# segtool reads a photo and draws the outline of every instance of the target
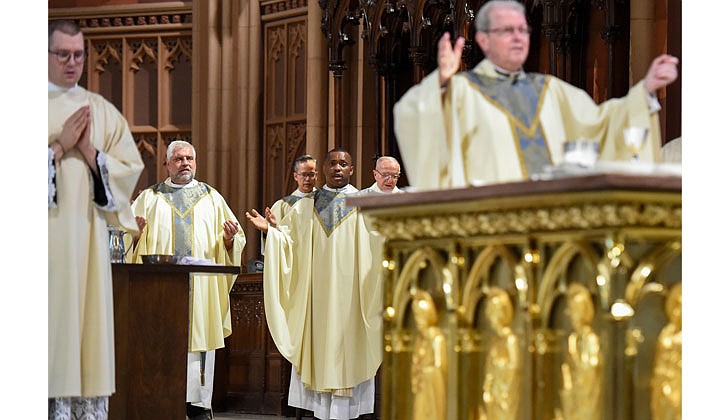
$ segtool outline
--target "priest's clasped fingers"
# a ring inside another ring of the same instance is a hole
[[[87,126],[90,118],[90,108],[88,105],[81,107],[68,117],[64,124],[61,132],[57,140],[61,145],[65,151],[68,151],[76,145]]]
[[[449,80],[460,68],[462,53],[465,43],[464,37],[460,37],[456,40],[455,45],[451,45],[451,38],[449,33],[445,32],[438,43],[438,52],[437,59],[440,85],[444,86]]]
[[[83,153],[85,149],[89,148],[93,148],[90,138],[91,120],[91,114],[90,109],[87,105],[86,122],[83,129],[78,137],[76,145],[79,150]],[[94,152],[94,159],[95,157],[95,150]]]
[[[246,218],[252,223],[255,228],[267,234],[268,228],[268,223],[262,215],[258,213],[256,209],[251,209],[251,211],[245,213]]]
[[[239,226],[237,222],[232,220],[228,220],[224,222],[223,227],[224,230],[223,235],[224,239],[228,240],[234,237],[234,236],[238,231],[239,230]]]
[[[678,71],[677,66],[679,62],[679,58],[666,54],[662,54],[653,60],[648,71],[644,81],[645,87],[650,94],[654,94],[659,89],[668,85],[676,80],[678,76]]]

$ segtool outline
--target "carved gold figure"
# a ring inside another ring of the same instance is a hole
[[[566,359],[562,366],[562,389],[560,390],[561,410],[556,416],[565,420],[600,419],[603,358],[600,352],[600,341],[590,325],[594,317],[594,308],[591,296],[587,288],[579,283],[571,283],[567,291],[567,308],[573,330],[568,337]]]
[[[446,341],[441,329],[437,325],[437,314],[434,302],[429,293],[422,291],[417,291],[412,302],[412,311],[417,329],[417,334],[414,342],[413,351],[411,387],[414,398],[413,409],[413,419],[418,420],[432,419],[437,420],[444,420],[446,415],[446,378],[447,374]]]
[[[651,407],[653,419],[658,420],[680,420],[682,408],[682,394],[681,390],[682,382],[682,302],[681,282],[670,289],[664,308],[668,318],[668,324],[661,330],[656,343],[654,372],[651,382]]]
[[[489,291],[485,311],[486,316],[494,332],[494,336],[490,341],[488,346],[485,366],[485,376],[483,384],[483,405],[480,409],[480,420],[513,420],[518,418],[518,409],[520,396],[521,372],[521,357],[517,337],[513,332],[511,326],[514,317],[514,313],[511,301],[507,293],[503,289],[495,287]]]

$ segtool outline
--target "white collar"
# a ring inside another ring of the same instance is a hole
[[[318,189],[315,186],[312,191],[313,192],[308,193],[303,193],[305,192],[300,191],[300,189],[296,189],[291,195],[298,197],[305,197],[309,196],[315,191]]]
[[[375,181],[369,188],[369,190],[375,192],[384,194],[401,192],[400,191],[400,189],[395,185],[392,191],[388,191],[386,192],[382,190],[381,189]]]
[[[183,188],[190,188],[195,186],[199,183],[196,179],[192,179],[189,183],[185,184],[176,184],[171,181],[171,178],[168,177],[164,182],[167,185],[173,188],[178,188],[176,189]]]
[[[511,72],[507,70],[501,68],[497,66],[485,57],[473,70],[477,74],[481,74],[490,77],[507,80],[508,79],[515,80],[520,79],[526,77],[525,72],[521,69],[515,72]]]
[[[518,76],[520,77],[521,73],[523,73],[523,72],[522,68],[514,72],[509,71],[498,66],[494,64],[493,65],[495,71],[499,74],[508,78],[512,78]]]
[[[325,184],[323,187],[324,190],[330,191],[338,193],[351,194],[359,191],[355,187],[350,184],[347,184],[346,186],[339,188],[332,188]]]
[[[69,88],[63,87],[55,84],[49,81],[48,84],[48,90],[54,92],[67,92],[76,90],[78,87],[78,83],[73,86]]]

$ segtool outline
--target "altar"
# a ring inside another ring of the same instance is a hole
[[[386,238],[383,261],[384,312],[381,419],[511,419],[515,420],[628,419],[668,418],[681,410],[681,289],[682,211],[680,175],[596,174],[445,190],[422,191],[350,198],[346,203],[360,207],[373,228]]]

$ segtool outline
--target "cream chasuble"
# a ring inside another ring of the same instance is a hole
[[[349,208],[344,205],[345,194],[322,189],[295,202],[276,228],[269,227],[265,249],[264,292],[266,316],[270,332],[281,354],[292,363],[307,388],[321,392],[334,392],[352,388],[366,380],[373,378],[381,362],[381,288],[379,276],[382,242],[379,236],[372,235],[367,230],[362,216],[356,208]]]
[[[112,278],[109,254],[107,225],[120,226],[134,232],[138,229],[128,203],[135,185],[144,166],[126,122],[113,105],[100,96],[78,86],[66,91],[49,91],[48,106],[48,144],[57,139],[67,118],[81,106],[89,104],[91,111],[91,141],[98,151],[106,155],[105,170],[100,166],[101,175],[108,183],[115,211],[102,211],[93,201],[93,183],[90,170],[77,148],[68,150],[56,168],[55,179],[57,207],[48,209],[48,398],[76,396],[86,397],[111,395],[115,390]]]
[[[641,82],[632,87],[627,96],[606,101],[597,106],[586,92],[556,78],[547,75],[519,73],[515,79],[499,75],[491,62],[485,59],[469,72],[459,73],[452,77],[444,92],[440,89],[437,71],[433,72],[406,93],[394,107],[395,132],[409,181],[418,189],[464,187],[475,181],[494,183],[522,180],[540,171],[544,164],[558,164],[562,162],[564,141],[582,138],[601,141],[600,160],[620,160],[628,158],[629,154],[623,144],[622,130],[629,126],[649,127],[647,146],[639,153],[642,161],[658,161],[660,157],[660,132],[658,114],[649,110],[646,90]]]
[[[279,223],[295,203],[303,197],[312,196],[314,192],[308,193],[301,192],[299,189],[297,189],[289,195],[277,200],[270,208],[274,216],[277,223]],[[266,236],[261,232],[261,254],[265,256],[265,244]],[[315,187],[313,191],[317,191]]]
[[[219,264],[241,266],[241,254],[246,242],[244,234],[241,230],[235,235],[232,250],[226,250],[223,240],[223,225],[226,220],[238,221],[221,195],[207,184],[194,180],[182,187],[174,187],[168,178],[165,182],[153,186],[144,190],[132,205],[134,215],[146,217],[147,223],[133,252],[132,261],[140,264],[142,255],[157,254],[170,254],[209,259]],[[224,347],[224,338],[232,333],[229,294],[237,276],[227,275],[191,275],[191,286],[192,306],[190,316],[189,352],[202,352]]]
[[[313,195],[313,192],[309,193],[304,193],[297,189],[289,195],[282,198],[278,200],[271,206],[271,210],[275,217],[278,222],[282,220],[284,216],[288,213],[293,205],[299,200],[304,197],[311,196]],[[313,189],[316,191],[316,188]]]

